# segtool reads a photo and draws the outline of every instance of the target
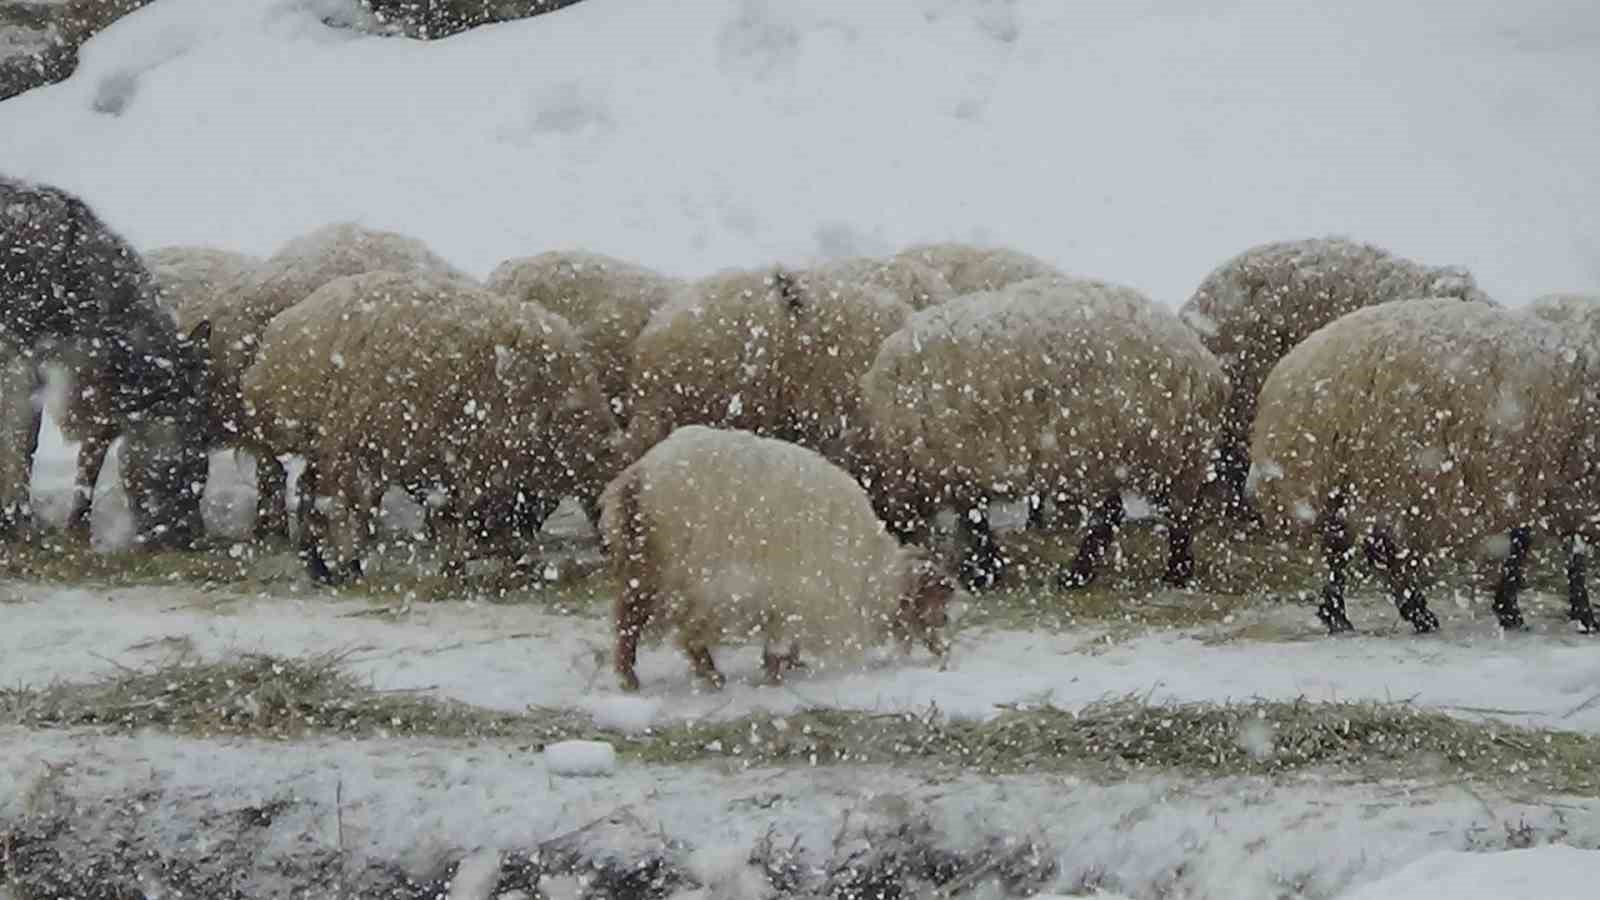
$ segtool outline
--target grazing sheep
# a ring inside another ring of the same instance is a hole
[[[1190,508],[1208,474],[1216,422],[1228,388],[1218,362],[1174,314],[1131,289],[1095,281],[1050,277],[1019,282],[999,291],[971,295],[917,314],[883,344],[862,384],[877,447],[892,448],[901,461],[896,481],[909,477],[918,484],[924,513],[949,500],[968,511],[967,520],[981,528],[990,496],[1058,495],[1099,504],[1075,562],[1061,577],[1068,586],[1088,584],[1121,523],[1125,491],[1145,495],[1167,509],[1171,519],[1168,579],[1180,584],[1192,574]],[[968,567],[969,582],[981,586],[998,578],[1003,559],[979,559]]]
[[[686,287],[654,315],[634,347],[635,394],[625,457],[634,460],[681,425],[697,424],[744,430],[791,441],[832,455],[859,420],[859,377],[868,368],[881,340],[900,326],[910,312],[906,305],[872,286],[822,281],[802,272],[779,269],[723,272]]]
[[[809,276],[827,283],[874,287],[894,295],[914,311],[941,304],[958,295],[940,270],[913,257],[902,254],[886,259],[855,257],[831,261],[811,269]]]
[[[202,432],[207,415],[209,323],[201,323],[186,338],[158,304],[151,276],[134,250],[77,197],[57,188],[0,177],[0,352],[4,381],[0,405],[9,417],[2,427],[0,503],[0,532],[22,531],[31,515],[28,496],[33,451],[37,448],[40,413],[30,401],[41,363],[49,363],[66,377],[46,395],[53,415],[68,437],[81,441],[68,529],[86,538],[94,484],[113,439],[123,434],[129,454],[145,474],[126,483],[141,542],[187,544],[199,525],[199,495],[191,488],[206,462]]]
[[[581,342],[565,320],[530,303],[513,302],[456,278],[422,273],[379,272],[336,279],[273,319],[262,335],[258,357],[242,379],[245,406],[272,454],[296,453],[308,461],[302,484],[303,546],[312,577],[329,581],[360,573],[360,556],[382,488],[395,484],[414,494],[438,488],[447,496],[434,517],[449,527],[446,570],[457,573],[465,563],[468,538],[535,531],[561,498],[609,479],[614,425]],[[332,498],[334,518],[325,524],[313,506],[319,490]],[[333,567],[328,566],[325,543],[338,554]]]
[[[1361,535],[1368,558],[1382,568],[1401,613],[1419,633],[1436,629],[1439,621],[1426,605],[1421,586],[1429,568],[1452,549],[1497,545],[1501,535],[1512,533],[1511,557],[1525,549],[1525,529],[1542,517],[1573,450],[1573,421],[1583,373],[1564,352],[1556,331],[1526,316],[1484,304],[1441,298],[1388,303],[1347,314],[1313,333],[1279,361],[1265,381],[1253,428],[1251,485],[1263,513],[1279,525],[1317,528],[1330,572],[1319,614],[1332,633],[1351,629],[1344,602],[1345,568],[1354,536]],[[1521,624],[1515,594],[1500,591],[1494,609],[1504,625]]]
[[[1223,489],[1222,503],[1235,515],[1247,515],[1243,485],[1250,466],[1248,451],[1250,430],[1262,384],[1277,361],[1318,328],[1351,311],[1389,301],[1434,296],[1486,301],[1469,272],[1458,267],[1430,267],[1395,256],[1380,248],[1336,237],[1264,244],[1245,251],[1214,269],[1180,310],[1180,315],[1201,337],[1206,346],[1221,359],[1232,386],[1220,442],[1219,487]]]
[[[1592,425],[1581,432],[1568,464],[1568,474],[1559,486],[1553,512],[1554,524],[1568,545],[1566,565],[1570,616],[1591,633],[1599,633],[1586,586],[1586,543],[1600,539],[1600,436]],[[1600,422],[1600,294],[1553,294],[1534,299],[1524,311],[1557,327],[1574,351],[1575,363],[1583,369],[1585,384],[1576,423],[1584,424]]]
[[[760,638],[768,677],[778,681],[785,667],[797,663],[799,653],[853,654],[892,635],[906,645],[919,638],[938,656],[945,651],[940,635],[953,585],[921,551],[903,547],[883,529],[861,487],[847,473],[807,448],[745,432],[689,426],[678,429],[619,475],[602,496],[602,529],[613,565],[624,590],[617,600],[615,667],[625,690],[639,688],[635,667],[638,643],[644,634],[673,628],[697,675],[721,686],[710,648],[729,640]]]
[[[930,268],[940,275],[956,296],[1000,290],[1021,281],[1043,277],[1064,277],[1058,269],[1036,258],[1014,250],[957,243],[936,243],[913,246],[896,255],[896,260],[908,260]]]
[[[213,315],[217,420],[241,436],[243,444],[256,451],[254,430],[244,413],[238,381],[254,360],[261,335],[273,317],[310,296],[313,292],[336,278],[381,271],[432,274],[470,280],[415,239],[395,233],[368,229],[352,223],[337,223],[320,228],[286,243],[267,259],[254,267],[227,296],[221,297]],[[287,538],[288,520],[285,504],[287,475],[281,462],[266,452],[255,452],[258,471],[258,534]]]
[[[489,276],[487,288],[505,296],[534,303],[565,318],[592,350],[604,391],[613,412],[624,427],[627,423],[632,345],[655,311],[664,305],[679,283],[640,266],[598,254],[578,252],[547,252],[535,256],[509,260],[500,264]]]

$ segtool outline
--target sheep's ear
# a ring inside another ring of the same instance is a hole
[[[187,342],[205,352],[209,355],[212,332],[212,322],[208,319],[202,321],[195,326],[186,338]]]

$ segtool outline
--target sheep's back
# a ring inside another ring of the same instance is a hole
[[[920,313],[884,342],[862,385],[879,444],[905,450],[912,465],[936,482],[968,482],[983,490],[1029,489],[1056,484],[1080,485],[1095,492],[1120,489],[1197,491],[1227,387],[1218,362],[1171,312],[1130,289],[1095,281],[1049,278],[1021,282],[1002,291],[971,295]]]
[[[942,276],[955,296],[1000,290],[1019,282],[1042,277],[1065,277],[1061,271],[1047,263],[1027,254],[1006,248],[949,242],[918,245],[903,250],[897,257],[930,267]]]
[[[1223,363],[1233,388],[1227,424],[1239,435],[1247,434],[1262,384],[1274,364],[1312,332],[1351,311],[1386,302],[1423,297],[1447,297],[1486,301],[1470,274],[1458,267],[1431,267],[1396,256],[1379,247],[1339,238],[1318,238],[1258,245],[1232,258],[1207,275],[1179,313]]]

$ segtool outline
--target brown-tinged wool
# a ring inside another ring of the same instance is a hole
[[[653,612],[644,633],[657,638],[671,631],[686,650],[754,640],[771,645],[794,645],[808,655],[849,656],[895,635],[899,626],[912,625],[900,638],[918,637],[938,646],[937,628],[943,625],[943,602],[908,624],[901,610],[914,607],[928,581],[926,557],[889,536],[853,477],[810,449],[745,432],[690,425],[676,430],[609,484],[602,498],[601,526],[621,581],[633,587],[618,603],[646,601]]]
[[[263,334],[259,356],[243,377],[244,398],[273,454],[299,453],[318,469],[324,491],[364,515],[363,491],[374,485],[441,486],[451,498],[446,510],[491,527],[498,509],[513,509],[519,496],[550,501],[598,489],[612,473],[610,449],[614,425],[580,339],[562,318],[531,303],[512,301],[456,278],[419,273],[379,272],[336,279],[273,319]]]
[[[1560,293],[1538,297],[1522,310],[1552,325],[1570,350],[1571,363],[1583,369],[1583,382],[1572,424],[1574,428],[1573,451],[1567,462],[1567,474],[1555,491],[1551,510],[1557,530],[1564,534],[1580,533],[1592,540],[1600,537],[1600,294]]]
[[[1131,289],[1102,282],[1054,277],[1022,281],[999,291],[971,295],[919,313],[885,341],[862,385],[878,445],[900,450],[931,494],[956,497],[1061,492],[1090,501],[1114,492],[1133,491],[1188,507],[1207,476],[1217,420],[1228,387],[1218,362],[1172,312]]]
[[[242,287],[261,264],[261,260],[248,255],[205,247],[171,246],[144,253],[143,257],[154,278],[162,306],[174,316],[180,329],[187,332],[206,321],[213,322],[213,349],[221,351],[226,343],[216,330],[216,322],[230,318],[231,307],[238,303]],[[238,437],[245,426],[238,387],[244,369],[238,367],[243,359],[238,353],[216,352],[211,372],[210,432],[215,443],[227,443]]]
[[[683,288],[654,317],[634,345],[635,394],[625,457],[634,460],[681,425],[697,424],[752,431],[831,453],[859,421],[859,377],[870,365],[880,341],[903,323],[911,310],[891,295],[866,285],[815,282],[801,272],[776,269],[722,272]]]
[[[815,267],[806,274],[808,278],[823,284],[839,284],[874,287],[892,294],[913,310],[920,310],[946,302],[958,295],[941,271],[918,259],[903,254],[883,259],[872,257],[854,257],[836,260]]]
[[[1481,303],[1439,298],[1388,303],[1352,312],[1319,329],[1288,353],[1273,369],[1265,383],[1252,434],[1252,484],[1263,514],[1281,526],[1313,527],[1332,496],[1342,494],[1353,535],[1386,529],[1401,547],[1426,560],[1516,527],[1537,524],[1570,451],[1571,417],[1582,375],[1552,330],[1524,315]]]
[[[1017,282],[1042,277],[1063,277],[1063,272],[1043,261],[1018,251],[1002,248],[947,242],[913,246],[901,252],[896,258],[908,260],[930,267],[942,276],[956,296],[999,290]]]
[[[577,251],[561,251],[508,260],[496,267],[487,280],[489,289],[514,299],[531,301],[565,318],[591,349],[602,387],[615,414],[626,424],[633,342],[648,323],[652,314],[664,305],[679,283],[644,267],[604,255]]]
[[[1179,312],[1221,361],[1232,386],[1224,424],[1225,440],[1246,443],[1262,384],[1277,361],[1314,331],[1348,312],[1386,302],[1424,297],[1447,297],[1488,302],[1470,274],[1461,267],[1431,267],[1399,257],[1381,248],[1341,238],[1319,238],[1258,245],[1230,259],[1209,274]]]
[[[321,227],[286,243],[258,266],[241,283],[235,301],[219,309],[213,320],[212,346],[216,365],[222,373],[242,373],[253,362],[259,338],[273,317],[310,296],[313,292],[336,278],[380,271],[428,273],[470,280],[414,238],[387,231],[373,230],[351,223],[338,223]],[[218,389],[225,391],[229,385],[221,384]]]

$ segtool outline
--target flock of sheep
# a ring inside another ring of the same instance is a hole
[[[1017,252],[946,243],[800,269],[777,265],[682,282],[606,256],[568,251],[506,261],[479,283],[408,237],[340,223],[303,235],[264,260],[198,247],[137,254],[70,193],[0,178],[0,438],[0,529],[22,526],[39,417],[29,402],[46,361],[70,376],[45,397],[66,433],[83,441],[72,529],[87,530],[90,489],[112,438],[125,437],[124,481],[145,541],[188,543],[196,534],[206,451],[232,447],[258,460],[258,534],[287,536],[292,517],[312,576],[331,582],[360,574],[381,492],[398,486],[423,502],[452,573],[484,549],[517,553],[563,497],[576,497],[597,526],[626,588],[617,608],[617,670],[631,687],[637,640],[651,623],[674,626],[698,673],[716,678],[708,648],[726,635],[762,634],[773,678],[807,648],[893,634],[934,648],[954,582],[921,546],[938,511],[955,508],[969,544],[959,574],[971,588],[993,584],[1007,563],[987,524],[987,506],[1003,498],[1084,509],[1088,530],[1060,583],[1087,585],[1124,522],[1124,497],[1138,494],[1160,511],[1169,540],[1168,580],[1181,584],[1193,574],[1193,530],[1218,516],[1251,516],[1320,540],[1330,570],[1319,612],[1331,631],[1345,630],[1344,576],[1356,542],[1387,578],[1401,613],[1421,632],[1438,626],[1421,593],[1430,567],[1456,553],[1489,554],[1504,561],[1494,609],[1507,628],[1522,624],[1516,598],[1533,530],[1568,537],[1571,615],[1590,633],[1598,628],[1584,588],[1584,544],[1600,517],[1594,408],[1600,395],[1600,296],[1546,297],[1520,310],[1498,307],[1461,268],[1430,268],[1348,240],[1320,239],[1263,245],[1223,263],[1177,311],[1121,286],[1069,276]],[[306,460],[296,515],[286,509],[285,457]]]

